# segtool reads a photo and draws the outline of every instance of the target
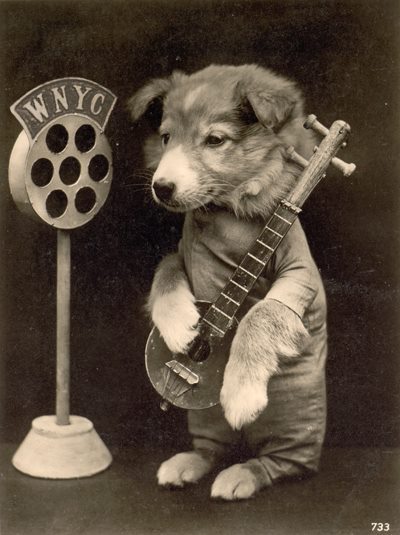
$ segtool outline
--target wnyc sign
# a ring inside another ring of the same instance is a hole
[[[82,78],[65,78],[48,82],[30,91],[12,105],[10,109],[26,131],[30,134],[31,138],[35,139],[40,132],[49,123],[59,116],[74,114],[87,116],[97,123],[102,131],[116,102],[116,97],[107,89],[96,83]]]

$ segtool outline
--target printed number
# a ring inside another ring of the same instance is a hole
[[[376,523],[372,522],[371,525],[371,531],[384,532],[389,532],[390,530],[390,524],[388,523]]]

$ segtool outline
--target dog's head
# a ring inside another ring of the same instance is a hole
[[[301,151],[302,140],[308,143],[309,139],[302,127],[303,117],[303,104],[301,93],[292,82],[265,69],[252,65],[245,65],[237,67],[213,65],[189,76],[176,71],[170,78],[152,80],[130,99],[129,106],[134,121],[145,115],[157,130],[157,135],[149,137],[145,150],[147,165],[155,170],[152,182],[152,190],[155,200],[170,210],[177,211],[190,210],[211,203],[228,206],[239,214],[253,215],[271,207],[291,186],[298,169],[287,163],[283,153],[287,145],[293,145]]]

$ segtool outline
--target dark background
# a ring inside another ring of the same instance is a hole
[[[112,192],[105,208],[90,224],[73,232],[72,313],[72,412],[90,418],[108,445],[163,444],[186,441],[184,412],[174,409],[166,416],[158,410],[158,400],[145,374],[143,352],[149,326],[142,309],[156,263],[178,241],[181,219],[156,208],[144,187],[132,185],[142,181],[140,148],[145,126],[130,124],[125,108],[126,99],[150,77],[169,74],[175,67],[190,73],[213,62],[239,64],[253,61],[296,79],[306,94],[308,112],[314,112],[327,127],[338,117],[351,123],[353,134],[349,146],[340,156],[357,164],[357,172],[346,180],[334,169],[312,195],[301,218],[326,285],[329,305],[330,352],[327,370],[329,410],[327,444],[335,446],[393,446],[398,444],[399,374],[398,306],[399,180],[398,152],[399,104],[399,6],[397,1],[244,1],[150,1],[97,2],[0,2],[1,46],[0,186],[1,220],[1,379],[2,435],[5,440],[19,443],[27,432],[34,417],[54,412],[55,382],[55,270],[56,232],[43,224],[32,221],[16,210],[8,189],[7,170],[9,154],[21,127],[8,110],[11,104],[30,89],[55,78],[70,76],[88,77],[112,90],[119,99],[106,131],[114,152],[115,170]]]

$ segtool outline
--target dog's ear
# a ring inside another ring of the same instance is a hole
[[[248,121],[258,121],[265,127],[277,132],[284,126],[287,121],[302,113],[302,100],[300,92],[293,84],[287,83],[284,87],[267,89],[259,89],[241,81],[237,84],[236,91],[240,99],[240,107],[244,115]]]
[[[127,106],[133,120],[136,121],[142,116],[146,116],[152,126],[157,129],[161,123],[163,108],[163,102],[169,91],[187,76],[180,71],[174,71],[170,77],[153,79],[147,84],[136,92],[127,102]]]
[[[247,94],[247,98],[257,118],[262,125],[275,131],[279,131],[291,116],[296,102],[291,96],[285,92],[280,92],[275,94],[265,91],[260,92],[250,92]]]
[[[145,114],[150,116],[153,115],[158,116],[162,115],[162,102],[171,87],[171,83],[169,78],[163,79],[152,79],[150,82],[136,92],[127,102],[127,106],[133,120],[136,121]]]

